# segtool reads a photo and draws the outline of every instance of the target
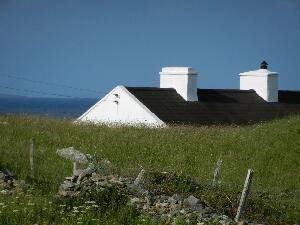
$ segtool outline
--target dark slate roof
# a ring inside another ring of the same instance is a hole
[[[268,121],[273,119],[296,114],[300,114],[300,91],[279,91],[279,103],[269,103],[265,101],[253,90],[239,90],[217,89],[198,89],[198,102],[186,102],[173,88],[131,87],[125,87],[151,111],[163,121],[167,123],[173,123],[196,124],[202,125],[221,124],[249,124],[264,121]]]

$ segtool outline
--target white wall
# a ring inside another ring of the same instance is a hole
[[[165,123],[162,121],[145,106],[137,99],[123,86],[118,86],[112,90],[112,91],[99,101],[75,121],[78,122],[87,122],[107,124],[114,124],[137,125],[143,125],[155,127],[165,126]]]

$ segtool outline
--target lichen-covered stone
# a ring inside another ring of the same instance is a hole
[[[88,163],[88,159],[86,155],[78,150],[77,151],[74,147],[70,147],[68,148],[58,149],[56,152],[58,155],[66,159],[72,160],[72,161],[80,163]]]

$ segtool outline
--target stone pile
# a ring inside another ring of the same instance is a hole
[[[163,195],[156,195],[149,190],[144,189],[142,180],[145,171],[143,171],[139,174],[138,179],[136,179],[114,175],[105,175],[96,173],[92,166],[87,168],[88,169],[82,170],[80,174],[76,174],[71,177],[66,177],[66,180],[60,185],[59,189],[58,196],[63,197],[74,197],[79,196],[82,191],[93,191],[100,192],[111,187],[117,188],[118,192],[123,193],[129,196],[129,200],[128,204],[131,204],[143,213],[149,214],[160,218],[169,223],[174,221],[180,218],[188,222],[198,222],[199,225],[209,221],[213,221],[218,224],[228,225],[234,222],[228,217],[229,216],[216,214],[213,209],[208,206],[197,198],[192,195],[186,198],[176,193],[171,196]]]
[[[132,197],[129,202],[142,211],[154,216],[159,216],[168,223],[180,218],[188,222],[193,222],[197,221],[199,225],[200,224],[205,222],[212,221],[219,224],[229,224],[233,221],[226,215],[220,215],[216,214],[213,210],[202,202],[197,198],[192,195],[186,198],[184,198],[177,194],[173,194],[175,195],[169,196],[162,195],[154,196],[151,200],[147,196],[143,197]]]
[[[58,196],[70,197],[74,197],[78,196],[82,191],[92,190],[90,191],[102,191],[106,188],[111,187],[113,186],[117,188],[121,191],[126,190],[126,186],[127,180],[124,179],[120,177],[113,175],[101,175],[95,172],[95,170],[93,167],[89,167],[86,169],[82,170],[78,170],[78,173],[70,177],[66,177],[65,181],[60,185],[58,194],[60,195]]]
[[[7,169],[2,169],[4,170],[0,171],[0,193],[3,194],[7,194],[9,195],[14,193],[23,191],[27,186],[25,183],[25,181],[21,180],[19,181],[15,179],[14,178],[11,172]]]

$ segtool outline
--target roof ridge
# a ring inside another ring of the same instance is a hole
[[[300,90],[277,90],[280,92],[291,92],[300,93]]]
[[[153,87],[131,87],[125,86],[125,88],[129,89],[133,89],[137,90],[139,89],[147,91],[148,90],[156,90],[161,91],[172,90],[176,90],[173,88],[167,88]]]
[[[256,91],[252,89],[246,90],[236,89],[232,89],[216,88],[197,88],[198,91],[215,91],[232,92],[254,92]],[[136,87],[130,86],[125,86],[126,88],[135,89],[154,90],[152,89],[159,90],[176,90],[173,88],[164,88],[149,86],[134,86]],[[291,92],[300,93],[300,90],[279,90],[277,91],[286,92]]]
[[[256,92],[252,89],[248,90],[232,89],[207,89],[197,88],[198,91],[214,91],[231,92]],[[152,90],[162,90],[160,91],[167,90],[176,90],[173,88],[166,88],[154,87],[138,86],[140,87],[125,86],[126,88],[131,89],[135,89]]]
[[[215,91],[230,92],[243,92],[250,93],[248,92],[252,93],[256,91],[252,89],[248,90],[234,89],[201,89],[199,88],[196,90],[201,91]]]

